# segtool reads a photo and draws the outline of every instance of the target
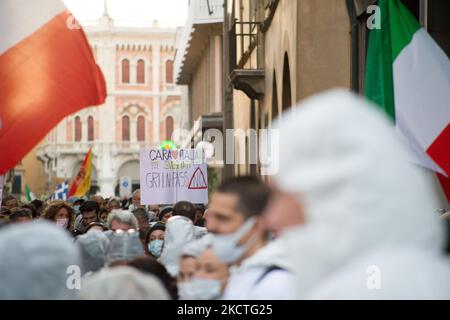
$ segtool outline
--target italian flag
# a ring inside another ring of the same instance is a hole
[[[36,197],[29,186],[30,185],[26,185],[26,198],[28,202],[32,202],[32,201],[36,200]]]
[[[450,60],[444,52],[407,9],[400,0],[380,0],[378,3],[381,22],[381,28],[371,30],[370,34],[366,67],[365,96],[383,108],[395,124],[400,138],[407,146],[411,152],[411,160],[420,165],[437,173],[448,199],[450,199],[450,139]]]
[[[60,0],[0,0],[0,171],[1,175],[12,168],[36,145],[43,139],[48,132],[67,116],[84,108],[103,104],[106,96],[106,89],[103,75],[96,63],[84,32]]]

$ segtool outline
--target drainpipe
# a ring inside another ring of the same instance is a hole
[[[359,93],[359,47],[359,29],[357,17],[355,8],[353,0],[346,0],[347,7],[349,15],[351,27],[351,88],[354,92]]]

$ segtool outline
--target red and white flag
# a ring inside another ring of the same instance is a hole
[[[96,63],[83,30],[76,24],[74,18],[61,1],[53,0],[1,0],[0,5],[0,175],[12,168],[54,127],[65,117],[83,108],[103,104],[106,97],[106,88],[103,75]]]

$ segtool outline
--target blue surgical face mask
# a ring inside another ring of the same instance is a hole
[[[212,248],[214,253],[218,259],[225,263],[232,264],[238,261],[245,253],[254,242],[255,238],[249,240],[246,244],[242,245],[238,245],[239,241],[255,226],[256,222],[256,218],[251,218],[246,221],[242,227],[234,233],[230,234],[222,235],[214,235],[212,238]]]
[[[162,250],[164,242],[163,240],[153,240],[155,241],[151,241],[148,245],[148,249],[151,254],[156,257],[159,258],[161,255]]]
[[[195,278],[190,282],[178,283],[179,294],[180,300],[215,300],[221,298],[222,283],[220,280],[212,279]]]

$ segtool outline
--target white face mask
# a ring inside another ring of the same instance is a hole
[[[218,259],[225,263],[232,264],[239,260],[243,256],[250,246],[254,243],[254,239],[249,240],[246,244],[239,246],[238,244],[241,239],[255,226],[256,222],[256,218],[249,218],[244,224],[241,228],[234,233],[230,234],[222,235],[214,235],[212,238],[212,248],[214,253]]]
[[[210,279],[195,278],[190,282],[178,283],[178,291],[180,300],[216,300],[220,298],[221,292],[222,284],[220,280]]]
[[[61,227],[66,229],[67,228],[69,219],[65,218],[61,218],[63,219],[56,219],[56,223],[58,226],[62,226]]]

